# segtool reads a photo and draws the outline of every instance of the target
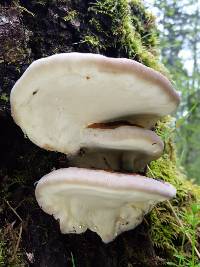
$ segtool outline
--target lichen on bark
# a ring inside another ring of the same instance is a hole
[[[148,66],[168,75],[167,71],[159,61],[158,49],[158,42],[155,24],[155,19],[152,14],[147,11],[140,0],[97,0],[91,1],[83,0],[24,0],[6,1],[2,0],[0,4],[0,63],[0,123],[1,127],[0,136],[0,177],[1,181],[0,218],[0,266],[46,266],[51,267],[72,265],[72,257],[76,266],[114,266],[147,266],[163,266],[172,256],[174,248],[180,240],[181,232],[170,208],[165,204],[158,206],[135,230],[122,234],[112,243],[108,245],[103,244],[97,236],[91,232],[78,236],[60,234],[57,222],[52,218],[42,212],[35,201],[34,192],[34,184],[41,176],[55,168],[67,167],[67,158],[62,154],[44,151],[32,144],[14,123],[10,115],[9,94],[14,84],[31,62],[39,58],[57,53],[74,51],[98,53],[113,57],[125,57],[134,59]],[[199,196],[199,188],[186,181],[176,166],[175,150],[171,136],[171,127],[165,119],[157,124],[157,132],[165,140],[165,152],[162,158],[150,164],[147,175],[171,182],[178,188],[178,197],[171,202],[177,212],[181,212],[188,208]],[[20,226],[23,230],[20,236]],[[16,213],[21,217],[21,222]]]

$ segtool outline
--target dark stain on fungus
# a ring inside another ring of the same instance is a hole
[[[38,90],[34,90],[36,91],[33,91],[32,95],[34,95],[38,93]]]
[[[86,76],[86,78],[88,81],[91,77],[90,76]]]

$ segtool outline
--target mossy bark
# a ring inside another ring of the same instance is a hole
[[[167,72],[157,60],[157,40],[153,16],[147,12],[139,0],[96,0],[90,1],[84,0],[20,0],[16,1],[2,0],[0,4],[0,136],[0,177],[1,181],[0,216],[0,266],[26,266],[45,267],[83,266],[93,267],[103,266],[107,267],[140,266],[144,267],[165,266],[167,260],[171,257],[163,244],[159,250],[155,245],[159,246],[159,238],[153,240],[151,236],[155,236],[159,224],[155,224],[156,215],[146,218],[142,224],[132,231],[122,234],[113,242],[107,245],[103,244],[97,235],[89,231],[81,235],[60,235],[58,224],[53,218],[42,211],[37,204],[34,195],[34,184],[40,177],[54,169],[68,166],[67,157],[62,154],[44,151],[33,144],[27,139],[13,121],[10,114],[9,99],[9,94],[14,84],[31,62],[36,59],[57,53],[74,51],[98,53],[113,57],[128,57],[143,63],[148,66],[165,73]],[[172,180],[170,171],[163,179]],[[154,164],[155,169],[158,176],[159,165]],[[173,154],[167,150],[166,155]],[[168,157],[168,163],[173,161]],[[184,194],[182,201],[187,198]],[[173,233],[170,241],[174,238]],[[175,165],[171,165],[175,169]]]

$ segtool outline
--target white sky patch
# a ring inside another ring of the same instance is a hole
[[[192,54],[190,50],[186,49],[182,50],[181,50],[178,55],[179,58],[182,58],[182,60],[184,63],[185,68],[188,70],[189,75],[191,75],[192,74],[193,66]]]

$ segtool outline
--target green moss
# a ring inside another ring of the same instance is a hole
[[[66,16],[63,17],[64,21],[68,21],[72,22],[77,18],[78,14],[76,10],[71,10],[73,11],[69,11]]]
[[[187,225],[186,216],[192,205],[200,201],[200,188],[191,182],[187,180],[183,173],[177,168],[176,163],[176,155],[173,143],[173,135],[174,131],[171,125],[170,117],[167,117],[157,124],[157,132],[165,142],[165,148],[163,156],[159,159],[151,163],[148,169],[147,176],[157,178],[165,181],[170,183],[176,187],[177,191],[177,195],[174,199],[169,202],[167,201],[157,206],[151,213],[149,217],[151,238],[155,246],[163,249],[163,251],[168,252],[170,256],[168,257],[172,257],[174,252],[179,252],[182,248],[182,241],[185,234],[182,229],[174,214],[174,211],[180,219],[183,225]]]
[[[143,46],[144,46],[148,49],[150,49],[151,53],[157,56],[158,55],[157,50],[158,44],[159,44],[158,40],[157,31],[155,25],[155,18],[152,13],[146,10],[144,6],[140,3],[142,2],[137,0],[132,0],[130,3],[132,24],[134,25],[135,30],[141,37],[141,41]]]
[[[95,47],[96,47],[100,46],[99,41],[97,36],[90,35],[86,35],[83,41],[83,42],[87,43],[92,46]]]
[[[91,4],[89,11],[92,17],[89,22],[91,26],[91,30],[94,34],[99,36],[99,47],[106,49],[110,48],[114,48],[120,51],[121,55],[130,58],[134,59],[150,67],[163,73],[167,74],[166,70],[158,60],[157,47],[158,42],[155,27],[155,19],[152,14],[146,11],[141,1],[135,0],[129,1],[125,0],[112,1],[114,0],[104,0],[102,1],[97,1]]]
[[[9,100],[9,98],[7,94],[6,93],[2,93],[1,95],[0,93],[0,100],[1,100],[7,103]]]

